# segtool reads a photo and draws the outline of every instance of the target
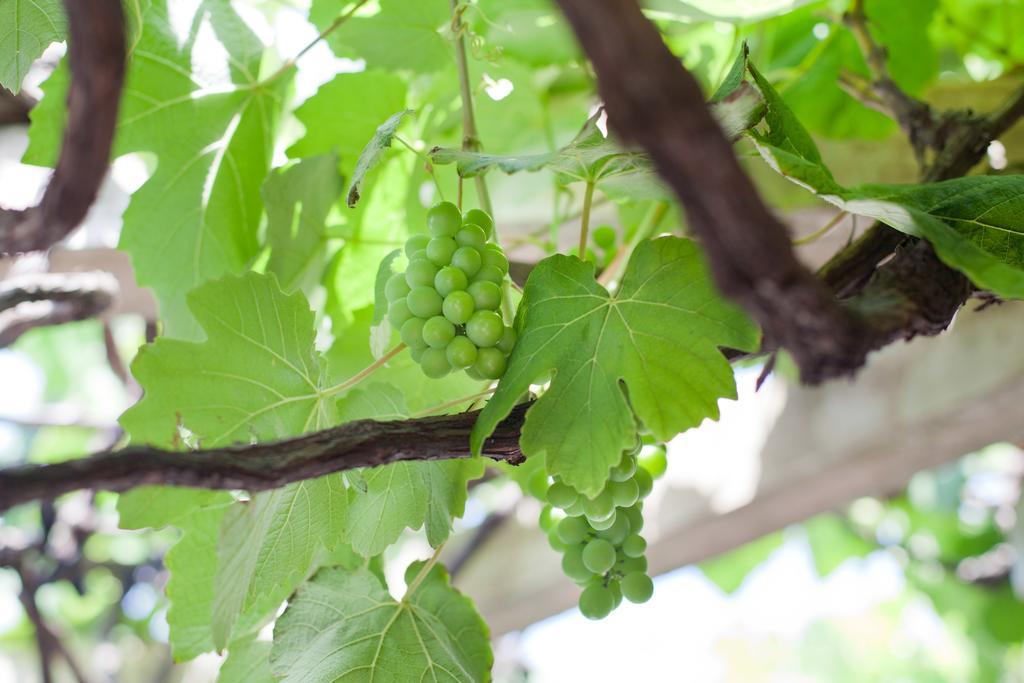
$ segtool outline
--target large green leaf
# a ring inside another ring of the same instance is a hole
[[[64,40],[67,28],[63,4],[60,0],[3,0],[0,4],[0,73],[0,86],[16,93],[20,90],[21,84],[31,65],[51,43]]]
[[[548,470],[586,494],[595,495],[606,482],[608,470],[620,460],[622,451],[635,441],[638,417],[660,441],[718,415],[718,399],[736,396],[731,366],[716,347],[752,350],[758,345],[758,331],[741,312],[722,300],[714,290],[702,257],[693,241],[671,237],[641,243],[632,256],[618,291],[612,296],[594,280],[592,266],[572,257],[557,255],[544,260],[530,274],[516,320],[519,338],[503,380],[472,431],[473,450],[479,454],[484,440],[534,383],[554,370],[550,385],[527,414],[520,441],[524,453],[531,457],[546,454]]]
[[[493,658],[486,626],[468,599],[449,586],[447,572],[438,564],[401,600],[394,600],[378,577],[366,568],[351,572],[334,569],[322,569],[313,580],[301,588],[275,626],[271,660],[273,672],[287,683],[328,683],[370,681],[385,683],[428,680],[473,683],[489,680]],[[422,563],[414,563],[405,574],[409,578],[420,572]]]
[[[272,683],[276,680],[271,671],[269,660],[272,644],[271,642],[249,637],[243,640],[231,644],[229,655],[222,665],[217,679],[218,683]]]

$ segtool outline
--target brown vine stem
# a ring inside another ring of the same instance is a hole
[[[458,0],[450,0],[452,15],[452,28],[455,44],[455,53],[458,72],[462,104],[463,126],[463,139],[462,146],[463,150],[479,151],[481,146],[475,120],[473,107],[472,92],[469,75],[462,18],[463,8]],[[481,208],[493,217],[493,208],[483,173],[475,177],[478,198],[481,204]],[[461,210],[461,185],[462,179],[459,175],[459,207]]]

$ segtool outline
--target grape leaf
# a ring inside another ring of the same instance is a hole
[[[391,116],[377,128],[372,137],[360,154],[346,195],[347,199],[347,204],[350,208],[355,206],[360,197],[359,188],[366,174],[379,163],[384,153],[390,146],[398,128],[407,115],[412,114],[412,110],[406,109]]]
[[[462,516],[467,496],[467,482],[482,475],[483,463],[477,458],[432,462],[404,462],[363,470],[366,491],[349,488],[346,536],[356,551],[367,557],[377,555],[394,542],[406,528],[417,529],[425,525],[428,542],[435,548],[448,537],[453,516]],[[339,417],[342,422],[370,418],[381,420],[405,419],[409,417],[401,392],[391,385],[376,384],[351,392],[338,403]]]
[[[68,28],[62,2],[58,0],[4,0],[0,5],[0,27],[4,27],[0,35],[0,86],[16,93],[20,92],[21,84],[31,65],[51,43],[64,40]]]
[[[218,683],[272,683],[276,680],[271,671],[269,661],[272,645],[269,641],[258,640],[254,637],[249,637],[231,644],[229,655],[222,665],[217,679]]]
[[[784,538],[781,532],[776,532],[747,543],[725,554],[706,560],[699,565],[702,572],[725,593],[733,593],[742,585],[748,574],[764,561],[778,548],[782,546]]]
[[[333,204],[342,192],[343,179],[338,172],[338,157],[332,154],[307,158],[283,168],[274,169],[263,183],[262,194],[267,214],[267,241],[271,249],[267,269],[277,275],[284,290],[288,291],[307,283],[310,275],[314,275],[310,284],[319,280],[318,267],[322,268],[323,262],[325,222]]]
[[[580,58],[580,51],[576,40],[562,15],[551,0],[482,0],[478,4],[480,10],[472,15],[474,32],[484,35],[489,44],[500,48],[501,53],[534,67],[546,67],[552,64],[567,64]]]
[[[487,627],[468,599],[449,585],[447,572],[438,564],[400,602],[390,596],[381,580],[366,568],[351,572],[326,568],[300,589],[275,625],[271,664],[273,672],[287,683],[323,683],[339,681],[403,681],[446,680],[470,683],[489,680],[493,660]],[[421,563],[414,563],[405,574],[410,576],[421,570]]]
[[[585,494],[596,495],[606,482],[608,470],[620,460],[622,451],[634,442],[637,426],[633,412],[659,440],[666,440],[709,417],[718,418],[718,398],[736,396],[731,367],[716,347],[752,350],[758,346],[758,332],[742,313],[718,297],[696,245],[685,239],[666,237],[642,243],[632,255],[619,289],[613,296],[593,280],[593,267],[573,257],[557,255],[545,259],[531,272],[516,319],[519,338],[499,388],[483,411],[471,434],[473,452],[479,453],[485,439],[535,381],[555,370],[549,388],[527,413],[520,442],[527,457],[545,454],[548,470]]]
[[[929,35],[929,26],[939,5],[938,0],[904,0],[895,3],[884,0],[867,0],[863,8],[868,19],[868,27],[878,43],[885,47],[887,67],[891,78],[902,88],[911,94],[918,95],[924,86],[933,81],[939,71],[939,54]]]

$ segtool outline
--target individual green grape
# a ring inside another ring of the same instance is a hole
[[[639,497],[639,487],[634,479],[629,479],[622,482],[609,482],[608,487],[611,491],[614,503],[618,507],[629,507],[636,503]]]
[[[625,453],[619,464],[612,468],[609,474],[609,478],[614,482],[622,482],[632,478],[636,468],[636,462],[635,458]]]
[[[472,224],[480,227],[488,238],[493,234],[494,225],[493,220],[489,214],[480,209],[470,209],[465,215],[463,220],[464,224]]]
[[[581,544],[574,545],[566,545],[561,564],[563,572],[566,576],[575,582],[580,583],[584,583],[590,580],[593,576],[593,572],[588,569],[583,559],[585,552],[585,546]],[[561,541],[560,536],[556,536]]]
[[[586,543],[582,552],[582,561],[584,566],[594,574],[603,574],[608,571],[615,565],[616,559],[615,547],[609,542],[602,538],[595,538]]]
[[[385,285],[385,297],[388,302],[394,302],[405,297],[409,292],[411,288],[408,284],[404,273],[394,273],[387,281]]]
[[[407,257],[411,260],[420,252],[424,251],[430,239],[430,236],[421,234],[417,234],[410,237],[406,242],[404,246],[404,250]]]
[[[591,529],[584,519],[577,517],[566,517],[559,522],[557,528],[557,532],[561,540],[568,545],[580,544],[586,539],[591,532]]]
[[[653,582],[650,577],[643,573],[639,572],[633,572],[625,575],[621,581],[621,587],[623,596],[631,602],[639,604],[646,602],[651,598],[654,589]]]
[[[501,306],[501,289],[499,285],[489,281],[478,281],[469,284],[467,290],[474,300],[476,309],[481,310],[490,310],[495,311]]]
[[[451,256],[451,264],[462,270],[468,277],[473,278],[481,268],[483,262],[480,251],[473,247],[458,247]]]
[[[424,348],[426,344],[423,339],[423,329],[426,321],[422,318],[412,317],[403,324],[400,330],[400,337],[405,344],[412,349]]]
[[[445,297],[442,305],[442,309],[444,316],[453,323],[459,325],[467,323],[471,318],[475,311],[475,305],[472,297],[467,291],[453,291]]]
[[[643,467],[651,475],[653,479],[658,479],[664,474],[667,468],[667,460],[665,447],[659,444],[651,449],[640,458],[638,462],[639,466]]]
[[[580,612],[587,618],[591,620],[600,620],[607,616],[614,608],[615,603],[612,591],[600,583],[594,583],[586,587],[580,595],[579,604]]]
[[[605,226],[596,227],[592,233],[592,238],[595,244],[605,250],[613,248],[615,246],[617,239],[616,231],[610,226]]]
[[[441,314],[442,312],[443,298],[432,287],[426,286],[417,286],[412,289],[406,299],[409,310],[416,316],[425,319]]]
[[[623,598],[620,581],[616,579],[608,579],[606,588],[612,592],[614,600],[613,603],[613,610],[618,608],[621,605]]]
[[[614,501],[610,491],[605,487],[594,499],[586,498],[583,503],[586,516],[592,520],[605,520],[614,513],[615,509]]]
[[[528,478],[526,488],[528,493],[539,500],[546,500],[547,492],[549,486],[547,474],[543,469],[538,469]],[[551,506],[545,506],[545,509],[551,510]]]
[[[630,527],[628,519],[625,515],[617,514],[613,516],[613,522],[608,528],[598,531],[598,536],[608,541],[616,546],[620,545],[626,539],[630,532]]]
[[[476,361],[478,352],[477,348],[469,339],[464,336],[459,335],[454,337],[447,346],[446,351],[446,355],[449,363],[455,368],[466,368],[472,366]]]
[[[428,348],[424,351],[420,362],[420,366],[425,375],[430,378],[435,379],[441,378],[451,372],[452,368],[447,360],[444,349],[434,348]]]
[[[493,266],[499,270],[503,276],[508,273],[509,265],[508,259],[501,247],[495,244],[488,244],[483,250],[482,256],[483,258],[483,264]]]
[[[487,236],[482,227],[470,224],[465,224],[454,237],[459,246],[466,246],[481,249],[487,244]]]
[[[496,266],[488,264],[483,264],[476,272],[472,279],[473,282],[481,282],[485,281],[500,285],[502,283],[505,274]]]
[[[511,354],[517,340],[517,336],[514,330],[510,327],[505,327],[501,338],[496,345],[499,350],[507,356]]]
[[[432,348],[444,350],[454,340],[456,333],[454,325],[446,318],[442,316],[434,316],[427,320],[424,325],[422,333],[424,342]]]
[[[500,340],[504,330],[504,325],[500,316],[495,311],[476,311],[466,324],[466,334],[474,344],[481,348],[494,346]],[[415,310],[410,306],[410,310]]]
[[[636,534],[643,528],[644,522],[641,506],[642,504],[638,503],[633,506],[628,508],[624,508],[622,512],[627,518],[630,524],[631,533]]]
[[[408,285],[412,288],[423,286],[433,287],[435,277],[438,271],[438,267],[424,256],[413,258],[410,262],[405,271],[405,277]]]
[[[621,544],[621,549],[626,557],[635,558],[642,557],[646,550],[647,544],[645,539],[641,536],[633,534],[624,539]]]
[[[439,267],[448,266],[452,261],[453,255],[459,247],[453,238],[445,236],[432,238],[428,244],[425,252],[428,259]]]
[[[387,316],[392,328],[396,330],[400,330],[403,324],[412,317],[412,313],[410,312],[405,297],[389,303]]]
[[[547,494],[547,499],[549,503],[555,507],[566,509],[577,501],[578,495],[575,489],[557,480],[549,487]]]
[[[554,508],[549,505],[544,505],[541,509],[538,518],[538,525],[543,531],[548,532],[554,527],[556,521],[553,517]]]
[[[564,509],[565,514],[569,516],[576,517],[584,516],[583,501],[586,498],[579,496],[575,501]]]
[[[410,355],[414,362],[420,363],[422,356],[424,352],[428,347],[424,345],[417,347],[409,347]]]
[[[451,292],[466,290],[468,284],[468,279],[464,272],[453,266],[444,266],[436,273],[433,283],[435,290],[443,297],[448,296]]]
[[[450,202],[440,202],[427,211],[427,223],[430,234],[435,237],[442,236],[450,237],[455,235],[462,225],[462,217],[461,213],[456,205]]]
[[[481,375],[471,366],[466,369],[466,373],[471,379],[479,381],[483,381],[485,378]]]
[[[620,561],[618,569],[624,574],[638,572],[642,573],[647,571],[648,565],[647,558],[642,556],[636,558],[628,557]]]
[[[634,479],[637,483],[639,490],[639,498],[646,498],[651,492],[653,487],[653,480],[650,474],[644,468],[638,468],[634,475]]]
[[[554,528],[553,528],[548,531],[547,535],[549,544],[555,552],[563,553],[567,550],[567,546],[559,539]]]
[[[473,367],[482,376],[487,379],[500,379],[503,375],[506,369],[506,359],[503,353],[496,348],[478,348],[477,357]]]
[[[615,523],[618,517],[617,513],[613,510],[612,514],[605,518],[597,520],[587,518],[588,522],[595,531],[605,531],[612,527]]]

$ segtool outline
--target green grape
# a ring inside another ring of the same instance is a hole
[[[404,248],[406,256],[411,260],[420,252],[424,251],[430,239],[430,236],[421,234],[417,234],[410,237],[406,242]]]
[[[479,348],[492,347],[500,340],[504,330],[504,325],[502,319],[495,311],[476,311],[466,324],[466,334]],[[415,310],[410,306],[410,310]]]
[[[494,265],[484,264],[476,272],[472,279],[473,282],[478,282],[487,281],[500,285],[503,281],[505,274]]]
[[[450,202],[441,202],[429,209],[427,213],[427,223],[430,234],[435,237],[442,236],[450,237],[455,235],[460,228],[462,223],[462,215],[456,205]]]
[[[499,285],[489,281],[478,281],[470,284],[467,290],[473,299],[477,310],[490,310],[495,311],[501,306],[501,289]]]
[[[542,469],[537,469],[528,479],[526,488],[528,493],[539,500],[546,500],[547,491],[549,486],[546,472]],[[550,510],[552,506],[545,506],[546,509]]]
[[[610,491],[606,488],[593,499],[588,498],[584,500],[584,510],[587,517],[592,520],[604,520],[611,516],[615,510],[614,500]]]
[[[426,286],[417,286],[412,289],[406,299],[409,310],[416,316],[425,319],[441,314],[442,310],[443,300],[441,296],[432,287]]]
[[[492,235],[494,227],[493,220],[489,214],[480,209],[471,209],[464,215],[464,224],[472,224],[480,227],[488,238]]]
[[[471,379],[479,381],[483,381],[484,379],[475,369],[475,368],[471,366],[466,369],[466,373]]]
[[[511,354],[517,340],[517,336],[514,330],[510,327],[505,327],[501,337],[496,346],[499,350],[507,356]]]
[[[639,604],[646,602],[651,598],[654,589],[653,582],[650,577],[643,573],[639,572],[632,572],[624,576],[621,582],[622,595],[631,602]]]
[[[622,482],[632,478],[636,468],[636,459],[627,454],[624,454],[619,464],[612,468],[609,474],[609,478],[614,482]]]
[[[447,346],[446,351],[446,355],[449,363],[455,368],[466,368],[472,366],[477,358],[478,351],[476,346],[468,339],[464,336],[459,335],[453,338]]]
[[[387,316],[392,328],[396,330],[400,330],[402,326],[408,319],[412,317],[412,313],[410,312],[405,297],[389,303]]]
[[[423,329],[426,321],[422,318],[412,317],[403,324],[400,330],[400,336],[403,342],[409,347],[413,349],[424,348],[426,344],[423,339]]]
[[[385,297],[388,302],[394,302],[405,297],[409,292],[411,288],[407,283],[406,278],[404,273],[395,273],[387,281],[385,285]]]
[[[453,369],[448,362],[444,350],[437,348],[427,348],[423,353],[420,363],[421,368],[426,376],[435,379],[443,377]]]
[[[651,493],[653,486],[653,479],[646,469],[638,468],[634,475],[634,479],[637,483],[639,490],[639,497],[642,499],[647,497]]]
[[[614,600],[613,605],[613,610],[617,608],[621,605],[623,598],[620,581],[616,579],[611,579],[607,581],[607,588],[612,592]]]
[[[595,244],[605,250],[613,248],[615,246],[617,239],[616,231],[610,226],[598,226],[592,233],[592,237]]]
[[[549,544],[553,550],[560,553],[564,553],[567,549],[566,545],[559,539],[554,529],[551,529],[547,534]]]
[[[424,256],[412,259],[406,269],[405,276],[408,285],[412,288],[420,286],[425,286],[432,287],[434,283],[434,279],[438,271],[438,267]]]
[[[414,362],[420,363],[422,358],[423,353],[428,347],[424,345],[417,347],[409,347],[410,355]]]
[[[613,522],[609,527],[598,532],[598,536],[617,546],[626,539],[630,532],[630,527],[628,519],[625,515],[617,514],[613,516]]]
[[[433,282],[434,287],[441,296],[444,297],[455,291],[465,290],[468,285],[468,279],[463,271],[453,266],[443,266],[437,273]]]
[[[579,604],[580,612],[587,618],[591,620],[599,620],[609,615],[615,606],[614,595],[612,591],[600,583],[595,583],[586,587],[580,595]]]
[[[576,517],[566,517],[559,522],[557,528],[557,532],[561,540],[568,545],[579,544],[583,542],[588,536],[591,531],[590,527],[582,518]]]
[[[628,557],[620,562],[619,570],[624,574],[638,572],[642,573],[647,571],[648,566],[647,559],[642,556],[637,558]]]
[[[621,544],[621,549],[626,557],[635,558],[642,557],[646,550],[647,544],[645,539],[638,535],[634,534],[627,537]]]
[[[495,348],[479,348],[474,367],[481,376],[487,379],[500,379],[503,375],[506,369],[506,359],[504,355],[501,351]]]
[[[631,533],[637,533],[643,528],[644,522],[640,503],[638,503],[633,506],[628,508],[624,508],[622,511],[626,516],[630,524]]]
[[[433,237],[428,244],[425,252],[428,259],[435,264],[440,267],[446,266],[452,262],[453,255],[458,248],[456,242],[450,237],[442,237]]]
[[[588,518],[588,523],[597,531],[604,531],[612,527],[615,523],[618,517],[617,513],[613,511],[611,515],[606,518],[595,520]]]
[[[498,269],[503,276],[508,273],[509,265],[508,259],[501,247],[495,244],[488,244],[483,251],[483,264],[492,266]]]
[[[631,479],[621,482],[610,482],[608,486],[612,493],[613,501],[616,506],[625,508],[634,505],[637,501],[639,497],[639,488],[635,480]]]
[[[583,502],[584,498],[580,495],[575,501],[564,509],[565,514],[569,516],[576,517],[584,516]]]
[[[480,251],[473,247],[459,247],[451,256],[451,264],[462,270],[468,277],[473,278],[481,268],[482,264],[482,259]]]
[[[557,480],[549,487],[547,494],[547,499],[550,504],[556,507],[564,509],[567,508],[577,501],[578,495],[576,491],[571,487]]]
[[[481,249],[487,244],[487,236],[484,230],[480,226],[469,224],[465,224],[456,235],[455,240],[459,246],[466,246]]]
[[[567,545],[563,555],[561,564],[563,572],[567,577],[577,583],[584,583],[593,578],[593,574],[587,567],[584,562],[583,557],[585,552],[583,544]],[[560,537],[556,536],[560,541]]]
[[[434,316],[426,321],[423,327],[423,339],[430,348],[441,349],[445,349],[454,339],[456,332],[454,325],[443,316]]]
[[[639,460],[638,464],[646,470],[651,475],[653,479],[658,479],[664,474],[667,468],[667,460],[665,447],[662,445],[657,445],[642,457]]]
[[[539,526],[543,531],[548,532],[553,528],[555,521],[552,516],[554,508],[549,505],[544,505],[541,510],[538,517],[538,522]]]
[[[455,324],[465,324],[470,320],[475,311],[475,308],[472,296],[467,291],[453,291],[445,297],[442,306],[442,310],[445,317]]]
[[[582,560],[585,567],[595,574],[603,574],[612,568],[616,561],[616,555],[614,546],[606,540],[601,538],[596,538],[589,541],[585,546],[582,552]]]

